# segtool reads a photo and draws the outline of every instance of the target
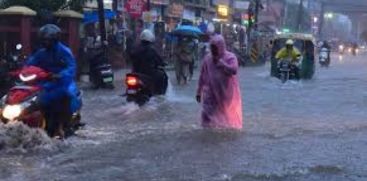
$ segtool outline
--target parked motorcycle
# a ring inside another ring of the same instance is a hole
[[[14,86],[15,82],[17,78],[9,75],[21,68],[24,62],[25,57],[22,57],[21,52],[22,48],[22,44],[17,44],[15,48],[15,51],[0,61],[0,78],[1,76],[0,83],[0,97],[4,96],[11,87]]]
[[[3,96],[0,102],[0,118],[3,123],[8,124],[14,122],[20,121],[29,126],[36,128],[40,128],[46,130],[49,135],[52,134],[47,130],[54,130],[54,128],[50,128],[50,126],[47,126],[47,121],[45,117],[42,112],[37,100],[39,95],[43,89],[39,84],[41,81],[45,81],[50,80],[51,74],[42,69],[38,67],[32,66],[28,66],[21,69],[18,74],[21,83],[11,88],[7,94]],[[66,133],[73,134],[82,124],[80,123],[81,117],[80,111],[81,109],[81,95],[79,92],[78,99],[80,105],[76,112],[74,112],[71,120],[64,129]]]
[[[107,59],[106,56],[103,51],[98,51],[94,57],[90,60],[90,72],[89,77],[90,75],[90,80],[94,86],[94,88],[104,88],[113,89],[114,87],[113,80],[114,82],[114,75],[111,64],[109,64]]]
[[[168,77],[166,73],[163,69],[160,69],[162,75],[158,85],[152,78],[142,74],[134,73],[130,73],[126,75],[125,83],[126,85],[126,92],[125,94],[127,102],[134,102],[140,106],[141,106],[148,102],[152,96],[159,95],[164,95],[166,92],[168,85]]]
[[[326,48],[322,48],[320,51],[319,58],[319,62],[322,67],[328,67],[330,63],[329,52],[330,51]]]
[[[298,70],[296,66],[297,65],[292,64],[291,61],[292,60],[283,60],[278,63],[279,79],[283,82],[281,83],[285,83],[289,80],[296,80],[300,78],[296,76],[298,75],[296,74],[300,73],[296,71]]]

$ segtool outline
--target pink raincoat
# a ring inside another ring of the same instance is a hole
[[[201,95],[201,100],[203,105],[202,118],[202,127],[232,129],[242,129],[242,104],[239,83],[237,75],[238,63],[236,56],[232,53],[226,50],[224,38],[220,35],[217,35],[212,37],[210,44],[217,46],[219,51],[220,59],[216,65],[213,61],[211,53],[207,54],[204,59],[202,64],[200,77],[197,91],[197,95]]]

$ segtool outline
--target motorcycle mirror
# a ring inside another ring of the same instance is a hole
[[[22,44],[17,44],[16,46],[16,50],[21,50],[22,48]]]

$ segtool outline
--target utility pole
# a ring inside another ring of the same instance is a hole
[[[282,20],[282,25],[284,28],[287,23],[286,19],[287,20],[288,9],[288,5],[286,0],[283,0],[284,9],[283,14],[284,14]]]
[[[149,0],[147,0],[147,7],[148,13],[151,9],[151,1]]]
[[[258,26],[258,19],[260,4],[260,0],[256,0],[255,9],[255,23],[254,30],[258,31],[257,30]]]
[[[297,23],[298,27],[297,28],[299,32],[301,32],[303,27],[303,13],[304,15],[303,11],[304,7],[303,9],[303,0],[300,0],[298,12],[298,25]]]
[[[99,21],[99,25],[101,40],[103,44],[104,48],[105,47],[105,43],[107,39],[106,35],[105,18],[104,5],[103,0],[97,0],[98,4],[98,11]]]
[[[325,8],[325,4],[323,3],[321,3],[321,11],[319,19],[320,24],[319,22],[319,29],[318,36],[319,34],[319,39],[323,39],[323,32],[324,18]]]
[[[117,0],[113,0],[112,3],[112,7],[113,11],[117,12],[117,8],[118,4]]]

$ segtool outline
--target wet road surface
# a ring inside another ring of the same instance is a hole
[[[122,92],[121,81],[116,83],[116,90],[84,91],[84,100],[83,119],[88,125],[75,136],[63,142],[48,139],[42,132],[29,129],[22,125],[0,126],[0,180],[10,181],[17,180],[57,181],[104,180],[133,180],[180,181],[193,180],[214,181],[219,180],[247,181],[276,180],[286,181],[339,180],[367,180],[367,111],[367,56],[354,57],[348,56],[341,58],[334,56],[331,68],[318,68],[314,79],[309,81],[289,82],[283,85],[279,80],[269,77],[269,67],[242,68],[239,73],[241,84],[244,114],[244,129],[240,132],[222,132],[203,130],[200,126],[200,107],[194,100],[197,78],[185,86],[171,85],[167,96],[155,98],[141,109],[132,104],[128,104],[119,96]]]

